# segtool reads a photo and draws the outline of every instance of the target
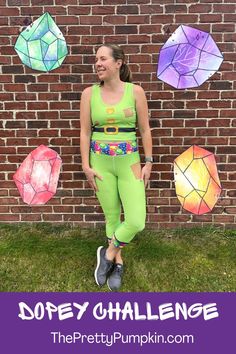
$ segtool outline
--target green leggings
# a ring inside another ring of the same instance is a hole
[[[119,156],[112,156],[104,154],[97,154],[91,151],[90,154],[90,165],[99,175],[103,177],[102,181],[95,176],[95,180],[98,188],[96,195],[100,203],[104,213],[106,221],[106,235],[110,240],[114,235],[117,247],[122,247],[133,239],[136,233],[143,230],[145,226],[146,212],[146,202],[144,181],[140,179],[141,175],[140,155],[138,151]],[[124,216],[124,222],[121,222],[120,218],[121,214],[121,205],[123,206]]]

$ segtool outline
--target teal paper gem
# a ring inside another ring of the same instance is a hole
[[[64,60],[68,53],[66,42],[64,37],[49,13],[46,12],[23,31],[22,31],[17,40],[14,47],[23,64],[35,70],[44,71],[48,72],[57,68],[61,66]]]

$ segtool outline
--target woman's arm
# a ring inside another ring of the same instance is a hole
[[[143,146],[144,148],[145,158],[150,157],[152,157],[152,139],[151,132],[149,124],[148,115],[148,107],[146,97],[144,91],[141,86],[135,85],[134,88],[134,92],[136,104],[136,110],[138,118],[138,125],[142,139]],[[144,180],[144,183],[145,187],[146,187],[150,178],[150,176],[152,168],[152,162],[146,162],[141,172],[141,180]]]
[[[149,124],[149,120],[147,100],[145,94],[145,93],[142,87],[138,85],[134,85],[134,92],[136,104],[136,110],[138,118],[138,125],[142,139],[143,146],[145,155],[145,157],[152,157],[152,139],[151,132]]]
[[[89,159],[90,151],[91,128],[90,106],[90,102],[92,87],[88,87],[82,92],[80,106],[80,149],[82,161],[82,168],[84,172],[91,187],[96,191],[98,191],[98,188],[96,184],[95,177],[96,177],[102,180],[102,176],[101,176],[95,171],[90,167]]]
[[[89,164],[90,139],[91,137],[91,126],[90,109],[90,105],[91,91],[92,87],[88,87],[82,92],[80,104],[80,149],[82,161],[82,166],[83,170],[85,170],[90,167]]]

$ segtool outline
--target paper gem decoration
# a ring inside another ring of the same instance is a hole
[[[64,37],[49,13],[46,12],[24,30],[22,31],[17,40],[14,47],[23,64],[35,70],[47,72],[55,69],[61,66],[64,60],[68,53],[66,42]]]
[[[215,205],[221,193],[221,187],[214,155],[210,152],[198,146],[193,145],[174,160],[174,167],[175,185],[177,197],[184,209],[192,213],[200,215],[211,211]]]
[[[211,35],[206,32],[187,26],[181,24],[165,43],[160,52],[158,64],[157,77],[161,80],[178,89],[185,89],[187,88],[198,87],[214,74],[219,68],[223,60],[223,56],[219,50]]]
[[[13,177],[20,194],[24,202],[30,205],[35,205],[44,204],[50,200],[56,192],[60,171],[61,164],[62,162],[60,157],[57,152],[43,145],[40,145],[27,156],[20,166],[16,172]]]

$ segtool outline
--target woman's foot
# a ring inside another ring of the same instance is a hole
[[[106,248],[102,246],[100,246],[97,250],[97,266],[94,273],[96,283],[100,286],[102,286],[106,283],[107,277],[113,266],[113,261],[107,259],[106,256]]]
[[[120,289],[122,282],[122,278],[124,270],[124,268],[123,264],[117,263],[115,263],[112,271],[108,277],[107,284],[110,290],[113,291],[117,291]]]

